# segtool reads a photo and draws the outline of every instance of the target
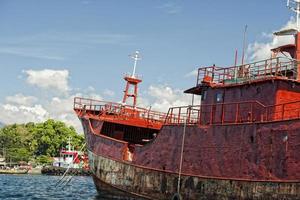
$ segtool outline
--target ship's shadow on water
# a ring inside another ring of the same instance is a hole
[[[128,198],[116,195],[110,193],[102,192],[98,193],[94,185],[93,181],[91,177],[72,177],[72,178],[67,185],[57,185],[58,181],[62,178],[59,176],[54,176],[32,175],[0,175],[0,199],[11,200],[20,199],[25,200],[29,199],[38,200],[59,199],[64,200],[73,199],[104,200],[133,200],[132,198]]]
[[[122,196],[118,196],[113,194],[104,193],[101,193],[97,194],[94,198],[94,200],[140,200],[135,198],[130,198]]]
[[[100,191],[95,197],[94,200],[145,200],[142,198],[127,197],[123,196],[125,195],[117,194],[119,192],[112,192],[114,191],[108,192],[104,191]]]

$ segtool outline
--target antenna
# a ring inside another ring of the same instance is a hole
[[[70,153],[71,149],[71,139],[69,135],[68,142],[68,150]]]
[[[243,38],[243,45],[242,60],[242,65],[244,65],[244,61],[246,48],[246,39],[248,26],[249,25],[245,25],[244,33]]]
[[[139,54],[139,51],[135,51],[135,53],[129,56],[134,59],[134,64],[133,71],[131,76],[126,74],[124,78],[127,83],[126,82],[126,87],[124,91],[124,94],[122,103],[124,103],[125,104],[127,99],[129,98],[133,98],[133,103],[132,105],[134,109],[135,109],[137,101],[138,91],[138,84],[143,81],[140,78],[136,77],[135,70],[136,72],[137,61],[140,60],[141,60],[141,58]],[[133,86],[133,91],[129,88]]]
[[[287,7],[291,10],[296,13],[296,22],[297,26],[296,28],[299,32],[299,25],[300,9],[300,0],[287,0]]]
[[[134,59],[134,63],[133,72],[131,77],[134,78],[135,78],[135,74],[137,63],[138,60],[142,60],[141,59],[139,52],[140,51],[135,51],[135,53],[129,56],[132,56],[130,57]]]

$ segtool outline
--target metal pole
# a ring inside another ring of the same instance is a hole
[[[300,4],[298,1],[297,3],[297,20],[296,18],[297,24],[297,29],[299,32],[299,22],[300,8]]]
[[[141,59],[139,55],[139,51],[136,51],[134,55],[130,56],[134,59],[134,65],[133,72],[131,77],[134,78],[135,78],[136,67],[137,65],[137,61]]]
[[[248,26],[246,25],[245,24],[244,35],[243,42],[243,46],[242,61],[242,66],[244,63],[245,52],[246,44],[246,38],[247,30]]]
[[[179,169],[178,178],[177,189],[177,193],[180,194],[180,186],[181,174],[183,161],[183,157],[184,145],[185,141],[186,127],[186,123],[187,125],[186,119],[184,124],[183,131],[182,142],[181,147],[180,162]]]
[[[297,26],[296,28],[299,32],[299,25],[300,9],[300,1],[298,0],[293,0],[291,4],[291,1],[289,0],[287,0],[287,7],[291,10],[296,13],[296,26]]]
[[[134,66],[133,70],[132,77],[135,77],[135,73],[137,64],[137,55],[135,55],[134,62]]]
[[[238,57],[237,59],[238,54],[238,50],[236,48],[235,53],[234,67],[235,66],[237,66],[237,61]]]

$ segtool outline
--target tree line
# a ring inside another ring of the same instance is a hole
[[[35,123],[31,122],[26,124],[15,124],[6,126],[0,129],[0,150],[0,155],[4,156],[7,162],[17,162],[21,161],[37,163],[47,163],[51,162],[51,157],[58,157],[60,150],[68,145],[68,140],[70,136],[72,146],[79,150],[84,143],[84,136],[76,133],[76,130],[71,126],[69,127],[63,122],[50,119],[42,123]]]

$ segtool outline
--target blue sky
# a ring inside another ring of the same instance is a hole
[[[97,97],[117,101],[121,99],[124,82],[122,78],[123,74],[132,71],[132,60],[127,56],[136,50],[140,51],[143,59],[138,63],[137,73],[143,76],[143,82],[140,87],[144,104],[153,104],[159,98],[169,98],[170,95],[164,96],[165,92],[160,90],[167,89],[174,97],[186,89],[195,85],[195,77],[187,75],[198,67],[215,64],[221,66],[233,65],[235,48],[241,54],[244,25],[248,24],[248,44],[269,42],[271,39],[267,35],[284,26],[293,14],[286,8],[284,0],[233,0],[221,1],[175,0],[171,1],[157,0],[105,0],[50,0],[46,1],[32,0],[0,0],[0,67],[2,71],[0,82],[0,106],[15,106],[20,110],[20,106],[28,112],[33,112],[31,109],[39,105],[49,113],[47,117],[51,116],[51,109],[46,109],[56,98],[62,101],[78,93],[84,96],[92,94]],[[53,79],[51,83],[40,86],[38,81],[50,81],[46,79],[34,79],[32,72],[46,69],[68,72],[58,74],[58,79]],[[30,102],[14,102],[11,97],[19,98]],[[65,91],[60,94],[58,84],[67,87]],[[5,121],[5,116],[0,114],[0,121]],[[184,97],[180,97],[181,102],[185,102]],[[60,82],[59,77],[66,80]],[[26,120],[36,120],[30,117]]]

